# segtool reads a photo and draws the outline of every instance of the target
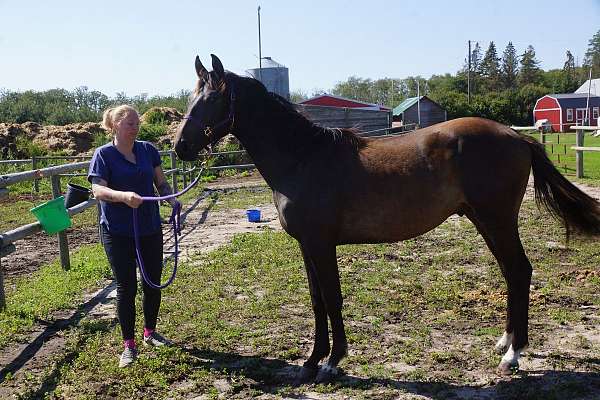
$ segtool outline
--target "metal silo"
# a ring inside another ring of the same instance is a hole
[[[268,91],[273,92],[289,100],[290,96],[289,91],[289,71],[285,66],[275,61],[270,57],[264,57],[262,61],[262,68],[257,68],[246,70],[250,75],[264,84]]]

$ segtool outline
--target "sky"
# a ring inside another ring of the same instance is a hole
[[[493,40],[500,55],[510,40],[520,55],[531,43],[543,69],[562,68],[567,48],[581,64],[589,41],[600,28],[600,0],[544,1],[510,0],[397,1],[311,0],[292,1],[276,0],[249,1],[235,0],[158,1],[150,0],[54,1],[0,0],[0,89],[21,91],[60,88],[71,90],[82,85],[112,97],[120,91],[132,96],[144,93],[151,95],[168,95],[192,89],[195,83],[194,59],[197,54],[210,70],[210,54],[214,53],[220,58],[225,68],[239,74],[258,66],[258,32],[257,7],[261,5],[261,32],[262,56],[269,56],[289,69],[290,90],[310,94],[317,90],[328,90],[351,76],[374,79],[416,76],[429,77],[434,74],[457,73],[467,56],[467,40],[478,41],[484,51]]]

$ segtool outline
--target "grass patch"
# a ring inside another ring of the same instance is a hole
[[[182,264],[176,283],[164,291],[158,329],[178,344],[168,349],[141,349],[139,361],[130,369],[120,370],[116,365],[121,346],[119,328],[86,320],[68,333],[69,356],[44,374],[55,378],[52,393],[40,393],[60,398],[185,398],[203,395],[207,398],[297,397],[309,390],[356,398],[396,398],[407,392],[444,398],[460,397],[459,389],[513,399],[526,392],[526,398],[560,398],[570,389],[583,396],[591,389],[580,384],[597,369],[594,362],[600,355],[598,346],[587,345],[586,358],[569,356],[567,345],[553,350],[547,360],[561,379],[525,375],[507,384],[495,380],[494,368],[500,358],[491,351],[504,326],[506,291],[499,269],[480,235],[464,218],[453,218],[427,234],[401,243],[339,246],[338,257],[344,301],[343,311],[351,354],[339,365],[351,376],[328,386],[292,388],[286,374],[311,352],[313,317],[303,263],[297,243],[284,233],[269,231],[235,236],[231,244]],[[538,212],[532,201],[527,200],[521,212],[521,235],[535,271],[532,294],[530,340],[532,348],[544,350],[544,338],[555,335],[560,322],[581,324],[595,330],[596,318],[581,318],[581,306],[592,302],[600,289],[598,280],[560,279],[561,274],[597,268],[597,243],[574,238],[566,251],[548,247],[546,242],[563,240],[563,229],[546,214]],[[268,193],[249,192],[220,196],[221,207],[242,208],[264,202]],[[142,332],[141,309],[138,303],[137,334]],[[481,388],[482,375],[489,384]],[[585,338],[579,338],[572,343],[582,344]]]
[[[29,276],[17,279],[6,291],[7,306],[5,311],[0,314],[0,348],[26,334],[36,320],[47,320],[54,311],[73,308],[80,304],[84,290],[99,287],[111,275],[104,251],[100,245],[83,246],[71,255],[71,269],[67,271],[62,271],[59,260],[42,268]]]
[[[575,151],[570,148],[576,145],[576,134],[545,134],[546,141],[545,148],[550,158],[561,172],[575,175]],[[588,183],[588,181],[596,182],[600,182],[600,152],[589,152],[584,152],[584,178],[581,183]],[[584,136],[584,146],[589,147],[600,147],[600,137],[594,137],[587,133]],[[532,134],[533,137],[539,140],[539,134]]]
[[[249,207],[257,206],[263,204],[268,204],[273,202],[273,195],[271,189],[265,185],[264,187],[236,190],[225,194],[213,193],[212,198],[216,200],[214,210],[233,209],[245,209]]]

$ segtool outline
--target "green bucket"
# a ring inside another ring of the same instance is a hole
[[[64,196],[56,198],[29,210],[34,214],[41,224],[44,231],[48,234],[53,234],[68,228],[71,226],[71,220],[65,207],[64,200]]]

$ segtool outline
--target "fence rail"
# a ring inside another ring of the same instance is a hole
[[[69,160],[78,159],[85,159],[86,161],[60,165],[9,174],[0,175],[0,198],[8,196],[9,192],[9,186],[28,181],[36,182],[40,179],[49,178],[51,182],[52,194],[53,199],[61,196],[60,177],[65,176],[77,176],[86,174],[74,174],[74,172],[89,168],[91,156],[50,156],[36,158],[28,160],[4,160],[3,164],[30,164],[35,165],[38,160],[63,159]],[[16,228],[0,234],[0,309],[4,309],[6,305],[4,285],[4,271],[2,267],[2,257],[10,254],[16,250],[14,242],[28,237],[42,231],[42,225],[38,222],[34,222]],[[62,269],[70,269],[70,261],[68,243],[66,231],[58,232],[58,244]],[[168,155],[171,160],[171,167],[165,171],[165,175],[173,177],[174,188],[177,188],[177,176],[181,170],[177,166],[177,161],[173,151],[161,151],[160,155]],[[98,204],[97,200],[90,199],[67,210],[70,216],[78,214]]]
[[[86,176],[86,174],[76,172],[88,168],[92,156],[45,156],[19,160],[2,160],[0,165],[16,165],[29,164],[33,166],[32,170],[0,175],[0,198],[8,196],[9,192],[9,186],[23,182],[32,181],[37,190],[37,183],[40,179],[49,178],[51,182],[52,198],[61,196],[60,177]],[[2,266],[2,257],[8,255],[16,250],[14,242],[22,240],[43,230],[40,222],[34,222],[8,231],[0,234],[0,309],[5,309],[4,272]],[[170,168],[165,169],[165,175],[172,177],[173,190],[178,192],[178,175],[182,176],[184,186],[187,186],[187,176],[196,171],[197,167],[191,168],[186,170],[185,163],[178,167],[176,154],[173,150],[158,152],[163,156],[168,156],[170,160]],[[58,244],[62,269],[66,270],[70,268],[68,241],[65,231],[58,232]],[[366,136],[375,137],[380,137],[406,133],[405,127],[389,128],[360,133]],[[67,210],[71,217],[99,204],[95,199],[91,199]],[[34,167],[42,160],[87,160],[79,162],[59,165],[38,169]],[[240,169],[244,170],[256,168],[254,164],[211,166],[209,170]],[[240,151],[222,152],[211,153],[214,156],[222,156],[247,153],[244,149]]]
[[[554,153],[554,145],[558,145],[560,141],[560,136],[573,135],[575,136],[575,146],[570,146],[570,149],[575,151],[575,176],[578,178],[584,178],[584,152],[589,151],[600,151],[598,147],[584,147],[584,135],[585,131],[592,132],[596,131],[600,132],[600,126],[576,126],[574,125],[569,128],[576,130],[574,133],[546,133],[539,129],[540,141],[542,145],[551,147],[551,153]],[[511,128],[517,131],[538,131],[538,128],[532,126],[524,127],[511,126]],[[546,141],[546,136],[549,135],[557,135],[557,139],[556,143]],[[564,151],[563,159],[565,158],[567,145],[563,143]],[[558,157],[558,162],[560,165],[560,154]],[[597,137],[597,133],[593,135]]]

